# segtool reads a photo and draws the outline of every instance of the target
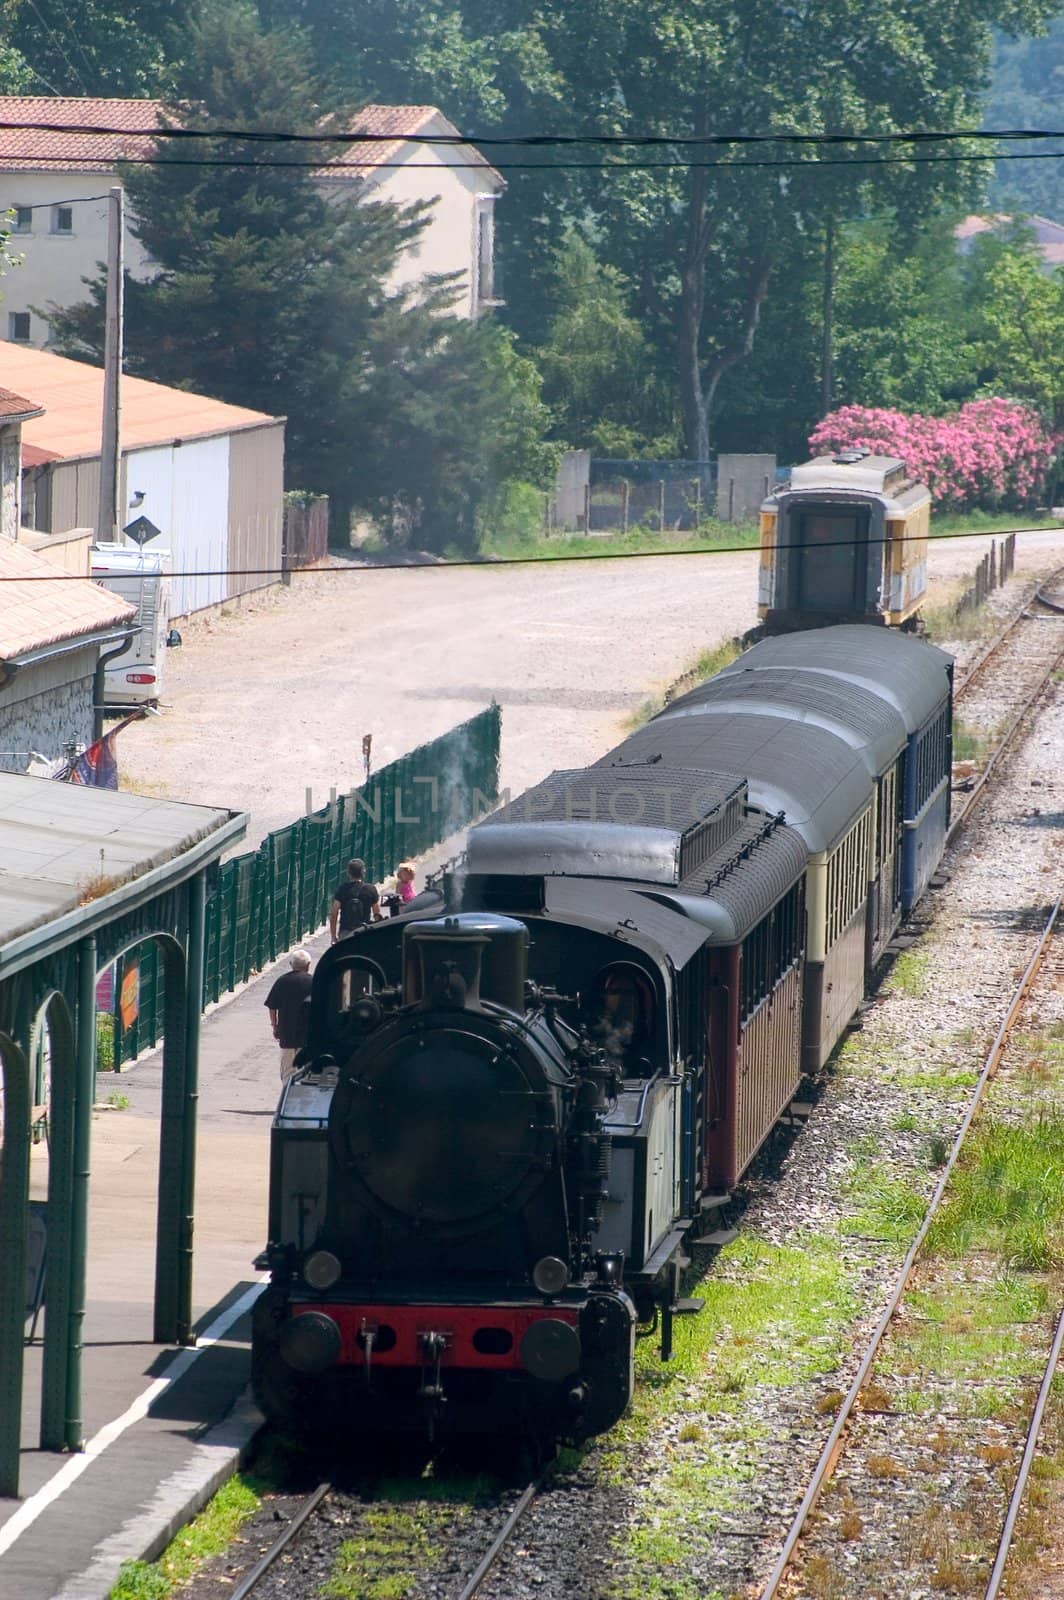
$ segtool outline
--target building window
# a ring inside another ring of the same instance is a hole
[[[26,343],[30,341],[30,314],[26,312],[8,312],[8,339],[12,342]]]
[[[481,302],[491,302],[494,298],[494,217],[490,207],[481,207],[476,214],[476,241],[478,297]]]
[[[73,234],[73,208],[68,205],[57,205],[52,208],[52,230],[54,234]]]
[[[33,216],[33,207],[17,205],[11,208],[14,214],[12,229],[13,233],[20,234],[28,234],[32,232]]]

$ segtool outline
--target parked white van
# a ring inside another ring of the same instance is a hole
[[[162,691],[164,661],[169,634],[171,552],[101,542],[91,548],[91,575],[95,580],[136,607],[133,639],[128,649],[105,666],[103,703],[108,706],[123,707],[157,703]]]

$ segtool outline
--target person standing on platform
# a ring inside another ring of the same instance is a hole
[[[365,862],[355,857],[348,863],[345,880],[339,884],[335,890],[329,916],[330,933],[333,942],[347,937],[381,916],[378,888],[365,881]]]
[[[290,954],[290,969],[276,979],[266,998],[265,1004],[268,1009],[273,1032],[281,1050],[280,1073],[283,1085],[295,1072],[295,1057],[306,1041],[307,1019],[307,1000],[312,989],[311,960],[307,950],[297,949]]]

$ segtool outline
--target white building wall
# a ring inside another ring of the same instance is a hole
[[[419,202],[430,203],[429,221],[416,244],[402,254],[389,280],[389,288],[408,287],[430,273],[460,273],[453,310],[466,317],[477,316],[479,288],[478,251],[479,230],[478,213],[485,211],[485,225],[491,234],[495,187],[474,166],[451,166],[458,159],[455,147],[409,144],[399,156],[389,158],[403,164],[381,168],[366,196],[367,201],[378,200],[405,206]]]
[[[29,314],[29,343],[42,348],[50,339],[46,311],[50,302],[67,308],[89,297],[83,278],[94,276],[107,256],[108,189],[117,182],[117,173],[0,172],[0,209],[34,206],[29,233],[13,232],[9,249],[23,261],[3,277],[0,311],[0,338],[15,338],[13,316]],[[431,203],[429,220],[418,245],[403,254],[390,281],[390,287],[408,286],[428,274],[456,272],[462,274],[453,309],[460,315],[475,317],[480,309],[481,290],[478,257],[478,211],[487,211],[485,226],[491,240],[492,208],[500,181],[473,165],[451,165],[461,160],[458,148],[411,143],[390,159],[401,164],[381,169],[361,192],[366,199],[405,204],[422,200]],[[138,278],[151,276],[152,264],[130,228],[130,208],[126,204],[125,269]],[[68,234],[55,232],[55,208],[59,201],[71,204],[73,228]],[[347,197],[352,192],[350,180],[323,184],[324,192]]]
[[[172,556],[171,614],[176,617],[224,601],[226,593],[229,491],[229,439],[228,435],[126,453],[126,481],[129,500],[143,492],[143,501],[129,511],[130,520],[142,514],[162,530],[150,548],[169,549]],[[181,576],[196,572],[214,576]]]
[[[12,318],[21,312],[30,315],[29,342],[41,348],[48,343],[49,331],[45,313],[50,302],[66,308],[89,297],[83,278],[93,276],[107,256],[108,207],[107,190],[118,181],[114,173],[25,172],[0,172],[0,209],[33,206],[30,232],[13,231],[8,248],[22,263],[9,269],[3,279],[0,309],[0,338],[14,338]],[[125,238],[125,266],[135,276],[148,276],[147,256],[126,223]],[[55,232],[57,202],[70,203],[73,227],[70,233]]]

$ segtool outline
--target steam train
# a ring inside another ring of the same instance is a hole
[[[803,1074],[822,1067],[863,997],[870,972],[939,861],[949,820],[952,663],[940,650],[895,630],[855,624],[769,638],[665,710],[588,769],[560,771],[472,828],[463,877],[327,951],[315,972],[302,1070],[285,1088],[272,1129],[267,1288],[254,1313],[253,1378],[260,1405],[280,1425],[353,1437],[372,1430],[489,1434],[581,1441],[612,1426],[630,1402],[636,1334],[659,1331],[663,1358],[671,1353],[674,1317],[699,1309],[680,1292],[690,1244],[701,1237],[796,1093]]]

